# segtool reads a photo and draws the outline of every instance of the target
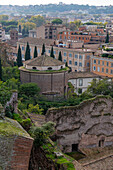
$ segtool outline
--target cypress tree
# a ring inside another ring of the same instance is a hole
[[[68,67],[67,61],[65,64],[66,67]]]
[[[62,61],[62,55],[60,50],[58,60]]]
[[[53,50],[53,46],[52,46],[50,54],[50,57],[55,58]]]
[[[0,79],[2,82],[2,69],[1,58],[0,59]]]
[[[107,31],[107,35],[106,38],[105,43],[109,43],[109,33]]]
[[[20,45],[19,45],[17,57],[17,63],[18,67],[22,66],[23,65],[22,60],[21,50]]]
[[[41,55],[44,55],[45,51],[45,45],[44,43],[42,47],[42,51]]]
[[[30,49],[28,41],[27,43],[25,55],[25,61],[30,59]]]
[[[38,55],[37,52],[37,47],[35,45],[34,52],[34,57],[35,59]]]

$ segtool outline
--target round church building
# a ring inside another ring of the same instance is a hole
[[[65,63],[62,62],[58,60],[53,58],[46,55],[41,55],[43,56],[38,57],[25,61],[23,67],[20,67],[20,77],[21,83],[27,83],[32,82],[37,83],[37,84],[40,88],[42,94],[46,96],[47,98],[52,99],[57,96],[65,96],[66,91],[67,87],[67,77],[68,69],[69,68],[65,67]]]

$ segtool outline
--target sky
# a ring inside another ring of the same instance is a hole
[[[0,5],[10,5],[8,4],[15,5],[34,5],[39,4],[37,5],[41,4],[45,4],[54,3],[59,4],[57,3],[62,2],[66,4],[71,4],[69,3],[78,4],[82,4],[87,5],[85,4],[92,5],[101,6],[101,5],[105,6],[106,5],[113,5],[113,0],[53,0],[55,1],[51,0],[0,0]]]

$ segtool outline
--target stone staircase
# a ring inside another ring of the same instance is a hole
[[[39,127],[43,125],[45,122],[45,116],[44,115],[40,115],[31,113],[28,113],[29,116],[32,121],[35,125],[35,126]]]

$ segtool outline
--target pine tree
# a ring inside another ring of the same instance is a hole
[[[107,31],[107,35],[106,38],[105,43],[109,43],[109,33]]]
[[[0,79],[2,82],[2,69],[1,58],[0,59]]]
[[[58,60],[62,61],[62,55],[60,50]]]
[[[53,46],[52,46],[50,54],[50,57],[55,58],[53,50]]]
[[[25,61],[30,59],[30,49],[28,41],[27,43],[25,55]]]
[[[38,55],[37,51],[37,47],[35,45],[34,52],[34,57],[35,59]]]
[[[42,47],[42,51],[41,55],[44,55],[45,53],[45,45],[44,43]]]
[[[22,60],[21,50],[20,45],[19,45],[17,57],[17,63],[18,67],[22,66],[23,65]]]

